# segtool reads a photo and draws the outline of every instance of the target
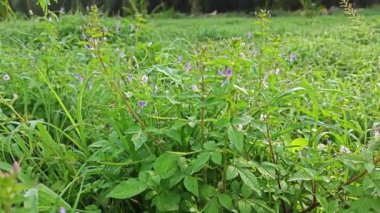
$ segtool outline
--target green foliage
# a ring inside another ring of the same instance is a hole
[[[11,186],[11,191],[0,191],[0,206],[11,211],[24,207],[36,211],[58,211],[61,207],[69,211],[98,212],[221,212],[300,212],[315,211],[338,212],[363,210],[377,211],[379,198],[379,100],[375,99],[379,94],[379,49],[378,31],[372,30],[373,37],[365,43],[358,39],[361,30],[349,34],[340,16],[311,18],[306,20],[293,17],[270,18],[270,14],[263,10],[256,13],[256,19],[215,17],[215,19],[147,20],[140,13],[129,19],[114,20],[103,17],[97,7],[92,7],[87,17],[62,16],[59,21],[33,17],[30,21],[16,21],[1,24],[0,63],[1,80],[0,87],[0,170],[0,186]],[[22,169],[20,173],[11,170],[9,163],[20,159]],[[340,21],[337,28],[331,20]],[[367,22],[375,22],[377,16]]]

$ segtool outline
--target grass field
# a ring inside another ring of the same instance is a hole
[[[0,23],[0,169],[0,191],[0,212],[229,212],[377,212],[380,206],[380,80],[380,19],[379,6],[371,9],[359,10],[356,18],[339,11],[330,16],[301,17],[296,14],[284,14],[268,18],[268,13],[259,13],[258,17],[220,15],[213,17],[191,17],[176,19],[148,18],[103,18],[94,9],[88,16],[70,15],[50,19],[34,17],[30,20],[12,19]]]

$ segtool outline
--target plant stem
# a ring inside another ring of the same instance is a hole
[[[266,136],[265,136],[267,141],[269,145],[270,153],[270,158],[272,162],[272,163],[277,164],[277,161],[275,157],[270,134],[270,125],[266,125]],[[277,169],[276,170],[276,179],[279,190],[282,191],[282,189],[280,179],[280,175]],[[282,212],[286,213],[287,211],[284,201],[284,200],[281,199],[281,204]]]
[[[141,128],[145,129],[146,127],[144,123],[133,109],[125,93],[123,93],[118,85],[112,80],[111,83],[114,89],[116,89],[117,93],[123,97],[128,110],[133,117],[140,126]],[[95,42],[93,44],[95,48],[97,57],[99,60],[103,69],[103,70],[107,77],[109,73],[104,61],[100,54],[99,50],[98,50],[96,45]]]
[[[201,70],[201,90],[202,88],[201,101],[202,105],[201,112],[201,129],[202,145],[202,147],[205,142],[205,125],[204,121],[205,111],[205,86],[204,69],[202,65]]]
[[[338,191],[342,190],[344,186],[349,185],[354,182],[355,182],[364,176],[368,173],[367,170],[362,170],[358,175],[354,176],[353,176],[348,180],[344,183],[340,185],[337,189]],[[320,205],[321,204],[317,201],[315,202],[314,202],[307,208],[303,211],[302,211],[303,213],[310,212],[314,209]],[[376,166],[380,161],[380,156],[379,156],[374,159],[373,164]],[[326,198],[330,198],[333,196],[331,195]]]

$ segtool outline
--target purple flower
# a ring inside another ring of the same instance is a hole
[[[218,74],[224,77],[225,77],[225,78],[222,83],[221,86],[224,87],[227,83],[228,85],[229,80],[232,76],[233,72],[231,69],[226,66],[224,73],[223,71],[219,69],[218,72]]]
[[[128,74],[127,78],[128,82],[132,82],[133,80],[133,75],[132,74]]]
[[[148,81],[148,76],[144,74],[141,79],[141,82],[144,86]]]
[[[78,72],[76,75],[75,73],[75,77],[79,80],[80,84],[83,83],[84,80],[83,76],[81,76]]]
[[[188,63],[186,63],[184,70],[187,74],[190,70],[191,68],[191,65],[189,61]]]
[[[197,86],[198,85],[193,84],[191,87],[194,92],[199,92],[199,90]]]
[[[146,107],[147,103],[145,101],[139,100],[138,99],[138,103],[137,103],[139,108],[139,112],[141,112],[144,107]]]
[[[293,63],[294,62],[297,60],[297,55],[295,53],[291,53],[289,57],[289,61]]]
[[[59,211],[59,213],[66,213],[66,209],[63,207],[61,207]]]

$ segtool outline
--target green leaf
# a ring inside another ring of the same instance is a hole
[[[306,171],[308,170],[303,169],[302,170],[297,172],[288,179],[288,181],[305,181],[312,180],[314,177],[314,175],[309,172]]]
[[[38,184],[38,185],[32,188],[33,189],[37,189],[38,191],[38,207],[39,211],[46,211],[51,210],[52,206],[61,206],[69,210],[71,210],[71,208],[69,204],[59,195],[46,186],[42,184]]]
[[[215,127],[222,128],[226,127],[230,124],[230,120],[225,118],[220,118],[222,119],[217,120],[215,124],[217,126]]]
[[[239,131],[231,125],[228,127],[227,134],[230,141],[236,149],[237,150],[240,152],[242,152],[244,147],[244,135],[243,133]]]
[[[184,185],[187,190],[195,195],[195,196],[199,197],[198,180],[195,178],[190,176],[186,176],[184,179]]]
[[[303,149],[303,148],[308,146],[308,140],[304,138],[296,138],[298,139],[294,139],[291,143],[291,151],[294,153]]]
[[[184,174],[178,174],[174,175],[174,176],[170,178],[169,184],[169,188],[171,188],[179,183],[185,176]]]
[[[146,134],[142,131],[140,129],[137,133],[132,136],[132,139],[131,139],[134,144],[135,148],[136,151],[142,147],[142,146],[147,140],[148,139]]]
[[[207,184],[204,184],[200,186],[200,197],[204,199],[210,198],[216,195],[217,191],[217,189],[212,186]]]
[[[236,178],[238,175],[238,169],[234,166],[230,165],[227,167],[226,174],[226,179],[229,180]]]
[[[234,118],[232,121],[232,124],[237,125],[242,125],[244,126],[248,124],[252,121],[253,118],[251,116],[247,115],[242,115],[242,116]]]
[[[131,178],[126,181],[124,181],[117,185],[107,196],[109,198],[122,199],[126,199],[132,197],[141,193],[147,189],[147,187],[142,183],[134,178]]]
[[[205,149],[210,150],[215,150],[217,147],[215,141],[210,141],[206,142],[203,146]]]
[[[158,211],[162,212],[177,211],[178,213],[179,208],[180,198],[181,198],[180,194],[167,191],[168,190],[164,190],[164,191],[155,197],[153,198],[153,202],[156,207],[157,207]]]
[[[164,131],[164,134],[168,137],[176,141],[177,142],[181,143],[181,137],[179,133],[177,131],[173,129],[168,129]]]
[[[208,213],[213,213],[220,212],[220,206],[217,199],[215,198],[212,199],[207,203],[205,208],[203,212]]]
[[[242,213],[251,213],[252,211],[250,203],[245,200],[239,200],[238,203],[239,212]]]
[[[218,198],[220,204],[225,208],[231,211],[232,211],[233,207],[234,207],[232,199],[228,194],[218,194],[217,198]]]
[[[169,153],[165,153],[163,154],[157,158],[153,165],[153,167],[156,173],[157,174],[161,176],[161,178],[165,179],[171,177],[175,172],[178,168],[177,162],[179,157],[179,156]]]
[[[222,165],[222,154],[219,152],[212,152],[211,154],[211,158],[212,162],[213,162],[218,165]]]
[[[197,172],[201,170],[208,162],[210,158],[211,154],[210,152],[206,152],[199,154],[195,160],[193,162],[189,168],[191,169],[190,173],[192,174]]]
[[[259,195],[261,195],[260,185],[256,177],[253,173],[246,169],[243,169],[239,171],[239,174],[243,182],[249,187],[253,190]]]

